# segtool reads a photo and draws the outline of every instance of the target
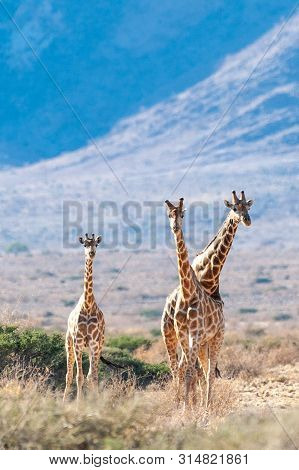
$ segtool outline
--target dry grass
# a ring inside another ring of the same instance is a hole
[[[281,337],[266,335],[256,337],[244,334],[241,335],[236,333],[227,335],[225,339],[225,344],[222,350],[220,362],[223,371],[226,377],[230,378],[234,378],[238,377],[244,380],[250,380],[261,375],[271,368],[281,365],[292,364],[298,361],[299,353],[299,344],[297,332],[291,333],[287,330],[281,332]]]
[[[291,449],[299,444],[299,421],[296,416],[299,406],[294,394],[283,402],[285,406],[280,406],[286,386],[293,387],[291,371],[297,370],[294,364],[298,356],[298,342],[295,335],[286,332],[282,337],[254,336],[248,338],[228,333],[220,364],[224,379],[215,381],[214,400],[209,413],[209,421],[207,427],[204,410],[199,406],[193,414],[184,413],[182,406],[178,407],[174,400],[174,391],[170,382],[151,385],[144,389],[137,388],[134,376],[125,382],[116,376],[100,383],[98,395],[87,394],[77,409],[75,400],[62,405],[62,392],[47,387],[49,372],[30,366],[24,366],[20,361],[12,368],[3,370],[0,379],[0,448],[5,449],[233,449]],[[165,354],[161,339],[157,339],[150,348],[139,348],[135,353],[139,358],[151,362],[163,359]],[[268,376],[275,394],[270,406],[260,394],[263,387],[269,391]]]
[[[0,325],[5,326],[9,326],[13,325],[25,328],[35,327],[38,323],[35,318],[32,317],[27,314],[21,314],[16,306],[15,310],[10,307],[3,307],[0,311]]]
[[[136,390],[133,382],[125,385],[117,380],[108,386],[102,385],[98,396],[87,396],[77,409],[75,401],[62,405],[61,395],[44,388],[36,381],[29,379],[26,384],[20,384],[17,379],[1,382],[0,397],[0,448],[5,449],[199,449],[293,448],[292,441],[298,439],[298,423],[293,414],[284,414],[279,417],[287,427],[292,430],[291,441],[273,416],[269,413],[261,415],[251,414],[240,416],[232,413],[236,404],[233,384],[225,382],[217,386],[215,402],[210,414],[210,423],[207,429],[203,427],[203,411],[199,409],[193,416],[185,415],[173,402],[171,386],[163,388],[151,387],[144,391]]]

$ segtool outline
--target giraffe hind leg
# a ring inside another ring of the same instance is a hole
[[[214,381],[217,376],[216,368],[219,372],[219,370],[217,366],[217,361],[219,354],[223,341],[224,335],[224,331],[220,330],[209,343],[210,359],[210,363],[211,371],[209,383],[210,387],[208,399],[208,405],[210,405],[212,400],[213,389]]]
[[[207,400],[208,378],[209,361],[208,354],[208,348],[207,343],[200,348],[198,357],[201,368],[200,369],[199,379],[201,388],[201,405],[205,407]]]
[[[103,347],[103,340],[89,344],[89,371],[87,376],[87,380],[89,388],[93,390],[97,389],[98,383],[98,374],[99,362],[101,354]]]
[[[91,351],[89,357],[90,364],[89,371],[87,377],[88,387],[92,390],[96,390],[96,389],[98,385],[98,366],[100,357],[99,353],[95,351]]]
[[[169,313],[167,306],[166,306],[163,313],[161,325],[161,329],[162,335],[168,356],[171,370],[174,382],[176,382],[178,374],[178,359],[177,352],[178,340],[174,326],[174,322]]]

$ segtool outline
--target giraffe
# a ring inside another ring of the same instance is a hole
[[[167,200],[165,202],[167,206],[171,229],[175,239],[178,264],[179,279],[180,283],[174,313],[174,326],[177,339],[182,349],[182,358],[180,362],[178,374],[178,383],[179,389],[184,379],[185,385],[184,403],[186,407],[190,407],[190,399],[195,405],[196,401],[196,365],[198,357],[206,378],[206,385],[203,395],[206,409],[211,402],[211,392],[215,375],[209,373],[210,369],[214,372],[224,335],[224,327],[223,304],[221,300],[212,298],[204,289],[199,282],[189,261],[187,248],[185,244],[182,228],[182,223],[184,215],[183,204],[183,198],[181,198],[178,207]]]
[[[93,291],[93,261],[95,257],[97,247],[101,241],[101,236],[96,237],[93,233],[91,238],[86,233],[85,238],[81,237],[79,239],[80,243],[84,245],[85,255],[84,291],[76,306],[69,316],[66,337],[67,367],[66,383],[63,401],[65,401],[70,389],[73,379],[73,370],[74,364],[76,361],[77,373],[76,381],[77,385],[77,400],[79,401],[82,395],[82,390],[84,379],[82,364],[82,353],[85,348],[88,348],[90,365],[87,380],[89,386],[94,389],[97,385],[98,381],[98,364],[100,359],[105,362],[101,355],[104,341],[105,324],[103,312],[97,306]]]
[[[252,200],[246,200],[244,191],[241,191],[241,198],[239,199],[235,191],[232,191],[232,202],[225,200],[224,203],[230,210],[225,220],[216,235],[203,251],[198,254],[193,261],[192,266],[197,278],[206,292],[214,298],[221,300],[219,289],[219,278],[236,234],[239,223],[241,223],[247,227],[251,225],[251,220],[248,212],[253,203]],[[171,369],[174,380],[176,380],[178,369],[178,359],[177,352],[178,340],[175,332],[174,323],[174,314],[179,288],[178,286],[167,298],[163,312],[161,326],[162,334],[168,355]],[[216,364],[215,373],[217,377],[221,377],[219,369]]]

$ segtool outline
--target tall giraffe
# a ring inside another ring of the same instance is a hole
[[[197,255],[192,264],[193,269],[204,290],[210,295],[217,299],[221,299],[219,291],[219,278],[236,234],[238,226],[240,222],[246,226],[251,226],[251,220],[248,212],[253,203],[252,200],[246,200],[244,191],[241,191],[241,199],[236,195],[236,191],[232,191],[232,202],[225,200],[224,202],[227,207],[231,209],[217,234],[202,252]],[[177,351],[178,341],[174,327],[174,313],[179,287],[178,287],[167,297],[163,313],[161,325],[162,335],[164,340],[170,363],[172,374],[175,380],[178,370],[178,364]],[[220,376],[218,368],[216,367],[215,373]]]
[[[95,257],[97,247],[101,241],[101,236],[95,237],[93,233],[90,239],[86,233],[85,238],[79,237],[80,243],[84,245],[85,251],[84,291],[78,303],[70,315],[68,321],[68,327],[66,335],[67,366],[66,385],[64,395],[64,400],[66,399],[73,379],[73,370],[74,364],[76,361],[77,373],[76,381],[77,383],[77,401],[81,398],[84,379],[82,364],[82,353],[85,348],[88,348],[90,365],[87,380],[90,387],[95,388],[98,382],[98,364],[100,359],[104,360],[101,356],[104,340],[105,325],[103,312],[97,306],[93,291],[93,261]]]
[[[185,405],[190,406],[190,398],[195,404],[196,400],[196,365],[198,358],[205,374],[206,380],[206,387],[204,395],[206,408],[210,403],[214,374],[209,375],[209,370],[214,371],[217,362],[217,358],[223,341],[224,329],[223,302],[210,296],[203,288],[197,278],[188,258],[188,253],[183,236],[182,223],[184,215],[183,204],[183,198],[181,198],[178,207],[167,200],[168,214],[176,245],[179,277],[180,283],[177,295],[177,299],[174,311],[174,327],[177,339],[181,347],[184,360],[180,362],[179,371],[179,386],[184,378],[185,385]]]

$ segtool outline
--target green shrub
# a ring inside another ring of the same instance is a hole
[[[62,300],[63,303],[65,307],[71,307],[75,306],[76,302],[75,300]]]
[[[278,313],[275,317],[274,315],[274,320],[277,321],[286,321],[292,318],[292,315],[283,313],[279,314]]]
[[[148,349],[151,345],[151,341],[149,339],[139,336],[138,336],[121,335],[121,336],[110,337],[106,342],[106,346],[114,348],[118,348],[122,350],[127,350],[128,352],[132,352],[139,348],[139,347],[144,346]]]
[[[44,315],[45,317],[49,318],[54,316],[54,313],[50,311],[46,311]]]
[[[273,281],[269,278],[265,277],[259,277],[257,278],[256,279],[256,283],[263,284],[267,283],[271,283]]]
[[[239,311],[240,314],[252,314],[257,313],[258,310],[255,308],[240,308]]]
[[[103,356],[110,361],[124,367],[125,369],[119,371],[123,379],[127,379],[134,375],[135,375],[137,386],[143,387],[149,385],[150,383],[159,381],[170,377],[170,372],[168,367],[165,363],[155,364],[149,364],[133,357],[126,351],[118,348],[108,347],[104,349]],[[106,366],[100,366],[100,378],[111,374],[111,370]]]
[[[80,274],[77,274],[73,275],[66,277],[67,280],[73,281],[83,279],[83,276]]]
[[[49,334],[42,330],[33,328],[21,329],[15,326],[0,326],[0,359],[1,369],[8,367],[13,367],[17,361],[21,361],[26,367],[26,364],[34,366],[43,370],[50,370],[50,384],[54,387],[63,387],[65,379],[66,369],[65,337],[58,333],[53,333]],[[134,343],[122,336],[118,341],[117,336],[110,341],[110,346],[104,348],[103,356],[110,361],[124,367],[126,369],[118,369],[124,379],[126,379],[135,374],[136,378],[136,382],[138,386],[145,386],[152,382],[169,377],[169,370],[166,364],[148,364],[140,360],[134,358],[130,353],[128,348],[132,348]],[[99,373],[100,377],[109,377],[113,370],[100,362]],[[89,366],[88,355],[83,353],[83,368],[86,375]],[[142,344],[150,344],[149,340],[137,337],[135,344],[135,348]],[[126,348],[111,346],[113,342],[123,347],[126,345]]]
[[[148,319],[157,318],[161,317],[162,313],[161,314],[161,310],[155,309],[145,309],[139,314],[142,316]]]
[[[11,253],[16,254],[20,253],[29,252],[28,246],[20,242],[13,242],[5,249],[6,253]]]
[[[154,328],[150,330],[151,335],[156,338],[156,337],[160,337],[161,336],[161,332],[160,328]]]

